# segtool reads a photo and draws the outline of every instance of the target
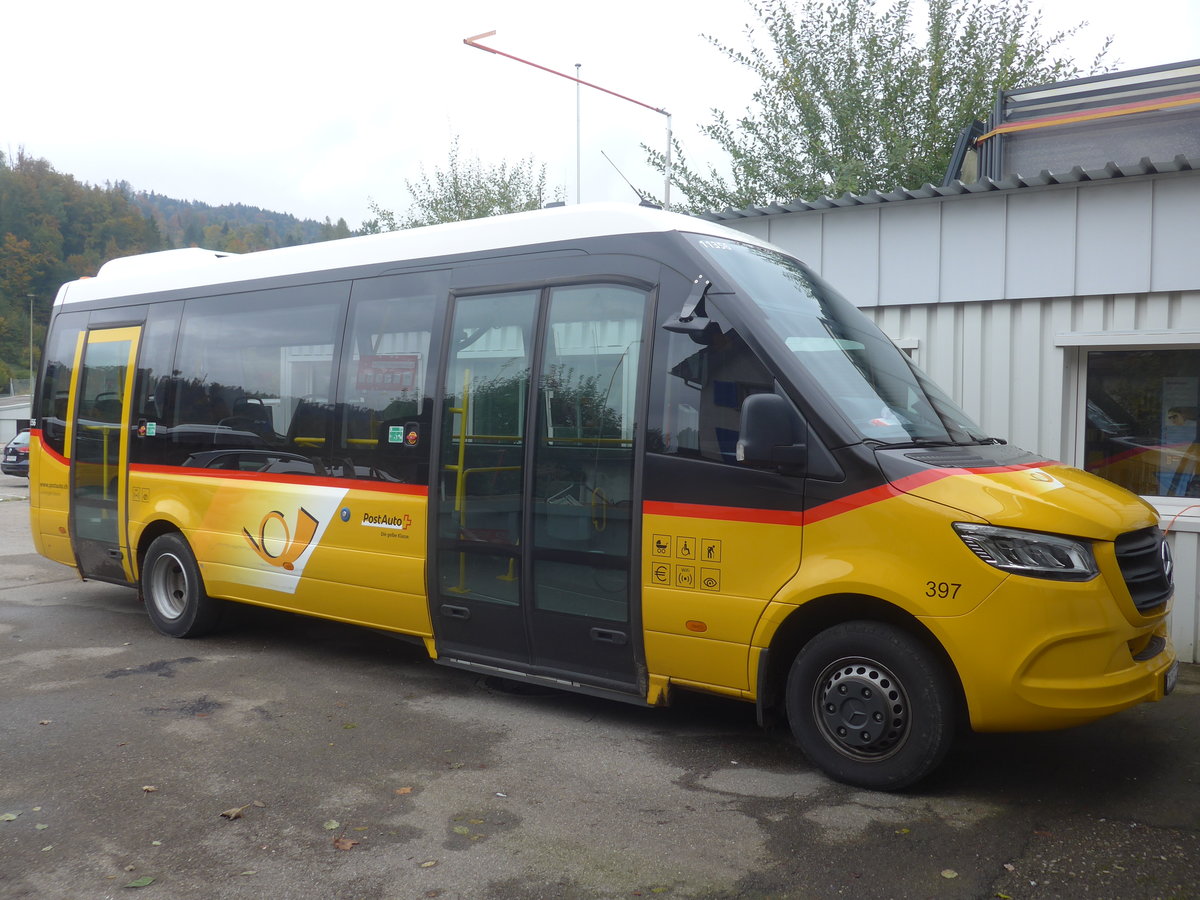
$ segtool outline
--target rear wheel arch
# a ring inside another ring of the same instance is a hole
[[[150,539],[143,549],[139,542],[139,592],[151,622],[161,634],[179,638],[200,637],[217,628],[224,606],[223,602],[208,595],[198,563],[188,541],[178,529],[166,528]]]
[[[138,537],[136,552],[137,570],[135,574],[139,579],[142,571],[147,550],[157,537],[169,533],[176,533],[182,535],[182,531],[175,523],[160,519],[146,525]]]

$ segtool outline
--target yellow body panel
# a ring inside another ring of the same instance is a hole
[[[368,488],[361,482],[326,479],[319,483],[189,474],[185,476],[136,469],[130,473],[130,541],[137,547],[144,529],[153,522],[168,521],[180,529],[194,550],[209,592],[215,596],[422,636],[432,636],[425,587],[427,501],[424,495]]]
[[[76,563],[71,547],[68,526],[69,494],[69,467],[45,449],[38,431],[31,438],[30,459],[30,506],[31,532],[35,548],[40,554],[54,561],[74,567]]]
[[[800,529],[793,525],[739,521],[723,518],[710,507],[695,507],[697,515],[686,515],[686,509],[677,509],[674,515],[646,514],[643,523],[643,619],[647,668],[652,672],[722,692],[751,688],[747,661],[752,637],[759,619],[778,588],[796,572],[800,562]]]

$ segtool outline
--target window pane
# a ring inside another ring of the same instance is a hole
[[[655,368],[657,375],[650,425],[649,450],[668,454],[735,464],[741,405],[747,395],[773,391],[773,378],[739,334],[728,326],[711,299],[708,304],[709,317],[721,326],[722,331],[705,344],[698,344],[685,334],[660,331],[658,338],[660,360]]]
[[[628,621],[628,560],[630,552],[635,420],[643,327],[648,298],[644,291],[612,285],[586,285],[553,289],[538,394],[538,438],[535,449],[534,496],[534,594],[537,609],[614,621]]]
[[[1087,399],[1084,468],[1142,495],[1200,497],[1200,448],[1197,427],[1200,404],[1200,350],[1091,351],[1087,355]]]
[[[188,301],[183,312],[178,350],[172,374],[158,379],[152,389],[154,417],[148,417],[145,441],[158,444],[157,452],[163,462],[207,467],[303,474],[324,473],[320,458],[325,453],[332,408],[333,337],[338,335],[346,286],[323,286]]]
[[[431,409],[427,408],[427,382],[434,312],[447,293],[448,273],[434,272],[366,280],[355,283],[345,346],[339,400],[341,412],[337,457],[348,462],[339,473],[349,477],[425,484],[428,480]]]
[[[87,313],[59,314],[55,321],[51,338],[45,352],[46,360],[41,386],[41,393],[37,412],[44,441],[59,455],[68,455],[65,446],[65,434],[68,398],[79,335],[87,320]]]
[[[536,290],[457,299],[455,303],[444,392],[443,447],[440,471],[442,497],[439,526],[443,560],[439,568],[442,591],[450,596],[504,604],[515,603],[520,594],[520,572],[516,562],[523,529],[522,496],[524,484],[525,428],[533,337],[538,299]]]

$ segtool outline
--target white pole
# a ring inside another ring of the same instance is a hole
[[[34,390],[34,384],[36,377],[34,366],[33,345],[33,324],[34,304],[35,294],[29,294],[30,307],[29,318],[29,356],[30,378],[30,386],[29,391],[32,396]]]
[[[581,133],[580,124],[581,118],[580,95],[580,84],[579,79],[581,64],[576,63],[576,102],[577,108],[576,141],[577,148],[576,157],[576,174],[577,178],[576,187],[576,200],[577,206],[581,201]]]
[[[672,138],[671,115],[667,112],[667,140],[665,162],[664,210],[670,210],[670,192],[672,168]]]

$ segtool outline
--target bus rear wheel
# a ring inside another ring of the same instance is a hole
[[[155,628],[165,635],[182,638],[199,637],[213,630],[219,618],[220,610],[219,602],[209,597],[205,591],[199,567],[187,541],[177,533],[161,535],[151,543],[143,560],[140,584],[148,615]]]
[[[898,790],[916,783],[940,764],[954,736],[954,714],[952,693],[943,667],[920,641],[898,627],[875,621],[851,621],[834,626],[813,637],[798,653],[787,678],[786,703],[790,727],[804,754],[825,773],[844,783],[876,790]]]

